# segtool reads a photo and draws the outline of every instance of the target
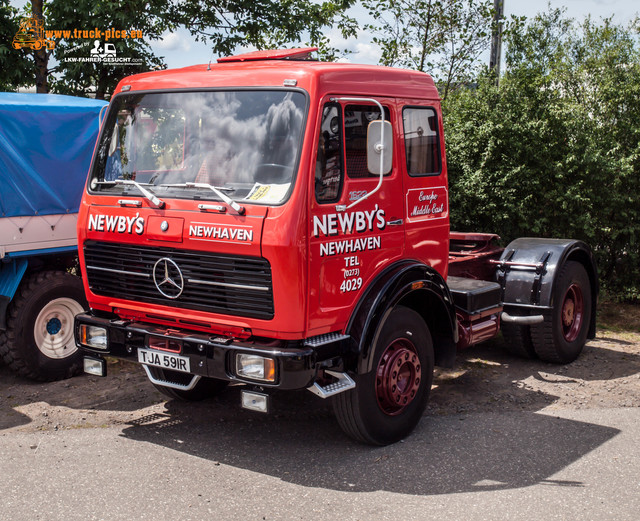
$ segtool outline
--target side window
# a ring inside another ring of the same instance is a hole
[[[404,137],[405,143],[407,170],[410,176],[438,175],[441,171],[441,162],[439,146],[438,122],[436,111],[432,108],[424,108],[408,107],[403,110]]]
[[[380,112],[379,108],[373,105],[350,105],[345,107],[345,116],[344,120],[345,132],[346,166],[346,170],[348,178],[378,177],[378,175],[371,174],[367,167],[367,131],[369,123],[380,118]],[[390,122],[390,117],[388,108],[384,107],[385,113],[385,120]]]
[[[336,202],[340,196],[343,179],[342,156],[342,126],[340,106],[335,104],[326,104],[322,113],[321,128],[316,161],[315,186],[316,200],[320,203]]]

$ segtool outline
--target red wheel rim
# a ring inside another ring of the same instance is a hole
[[[421,382],[421,366],[417,351],[413,343],[404,337],[395,340],[387,347],[378,364],[376,375],[376,395],[379,406],[385,414],[392,416],[402,413],[416,397]]]
[[[572,284],[567,290],[564,297],[562,305],[561,314],[562,328],[564,339],[568,342],[573,342],[578,338],[584,318],[584,302],[581,288],[577,284]]]

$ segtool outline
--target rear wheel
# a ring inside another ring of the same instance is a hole
[[[525,326],[502,322],[501,327],[506,349],[512,354],[519,357],[532,359],[537,357],[531,337],[531,330],[530,326]]]
[[[369,373],[355,376],[356,388],[338,395],[334,398],[334,409],[339,424],[346,434],[359,441],[375,445],[387,445],[406,437],[417,425],[426,407],[433,378],[434,357],[432,339],[428,328],[421,316],[409,308],[397,306],[389,315],[385,321],[373,351],[373,369]]]
[[[536,353],[542,360],[557,363],[569,363],[577,358],[585,345],[591,316],[592,302],[590,281],[586,271],[582,264],[574,261],[569,261],[562,267],[553,290],[553,300],[554,306],[549,315],[545,316],[544,322],[531,327],[532,341]]]
[[[0,353],[5,363],[22,376],[41,381],[48,381],[67,378],[81,371],[81,355],[75,344],[74,333],[74,316],[88,309],[81,278],[62,271],[44,271],[33,274],[23,281],[9,308],[4,342],[0,341]]]

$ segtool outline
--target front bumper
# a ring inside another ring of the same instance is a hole
[[[88,312],[75,317],[75,333],[76,345],[88,355],[102,359],[107,356],[139,363],[138,350],[150,350],[149,339],[160,337],[181,344],[181,350],[178,354],[189,359],[189,374],[229,381],[246,383],[268,388],[274,388],[286,390],[302,389],[313,385],[322,369],[340,367],[345,347],[345,342],[333,342],[320,347],[305,345],[304,341],[295,342],[261,339],[238,340],[225,337],[216,337],[203,333],[186,330],[179,330],[138,322],[97,317]],[[276,363],[275,382],[271,383],[244,378],[236,374],[236,357],[238,353],[252,354],[274,359]],[[80,343],[79,330],[81,325],[92,325],[107,329],[107,349],[92,348]]]

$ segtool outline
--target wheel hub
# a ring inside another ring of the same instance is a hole
[[[567,290],[563,301],[561,313],[563,336],[567,342],[572,342],[576,340],[581,329],[584,318],[584,302],[581,288],[576,284],[572,284]]]
[[[46,328],[47,332],[51,335],[55,335],[59,333],[62,327],[62,324],[59,318],[55,317],[50,319],[47,323]]]
[[[416,348],[410,340],[402,338],[394,341],[388,346],[382,356],[378,365],[376,377],[376,394],[378,403],[383,412],[393,416],[401,413],[416,397],[421,382],[421,367]]]

